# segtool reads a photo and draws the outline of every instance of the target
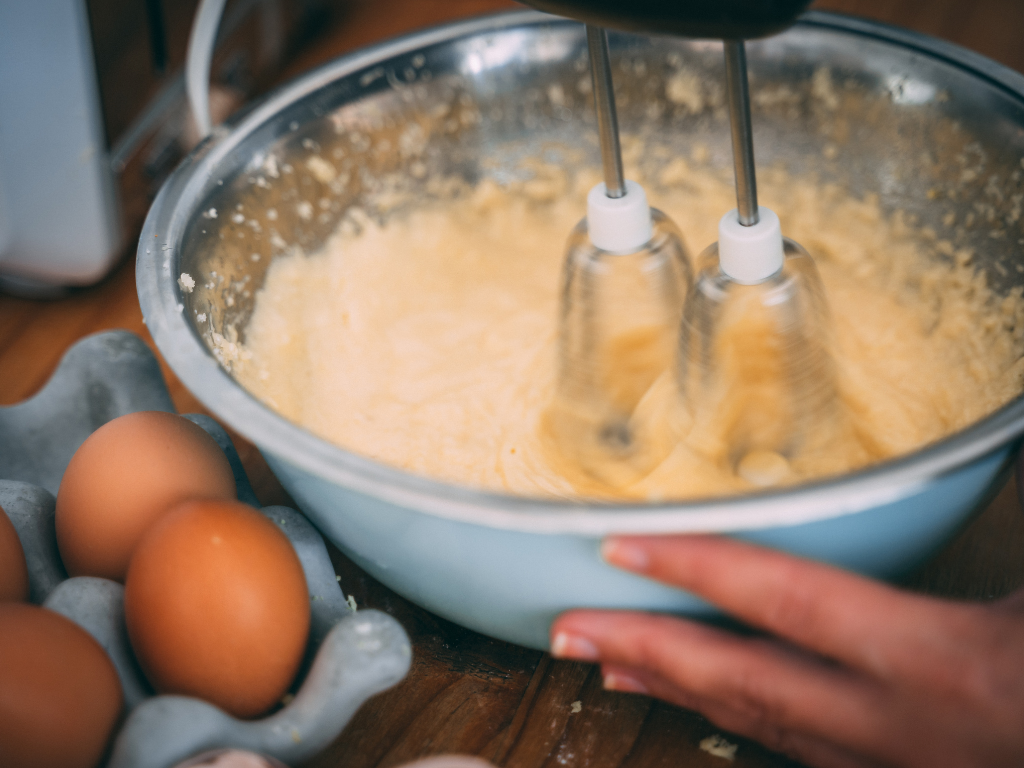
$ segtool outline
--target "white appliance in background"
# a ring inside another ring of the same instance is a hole
[[[0,286],[19,293],[45,293],[61,286],[90,284],[104,276],[121,252],[123,241],[119,200],[107,149],[85,0],[0,0]]]
[[[108,273],[128,247],[125,220],[139,211],[138,200],[125,207],[124,190],[151,197],[196,137],[189,128],[183,72],[187,34],[199,0],[0,0],[0,292],[34,296],[61,295],[68,287],[92,285]],[[317,35],[329,30],[345,6],[345,0],[228,0],[216,37],[215,92],[231,97],[213,101],[221,114],[270,86],[288,57]]]

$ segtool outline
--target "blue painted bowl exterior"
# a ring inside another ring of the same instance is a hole
[[[364,570],[407,599],[458,624],[501,639],[546,651],[551,623],[558,614],[574,607],[623,608],[709,616],[715,609],[688,593],[612,568],[599,557],[600,536],[510,531],[481,524],[441,518],[334,485],[265,451],[269,465],[298,504],[323,533]],[[1006,447],[920,488],[899,501],[806,524],[740,532],[738,538],[841,566],[872,577],[892,578],[932,554],[958,530],[1008,468],[1012,451]]]

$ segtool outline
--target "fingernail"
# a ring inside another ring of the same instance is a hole
[[[638,572],[645,572],[649,567],[649,558],[646,552],[641,546],[614,538],[609,538],[604,541],[601,548],[602,557],[610,564],[628,570]]]
[[[648,694],[648,689],[638,680],[630,676],[619,673],[609,672],[603,677],[603,686],[606,690],[644,694]]]
[[[599,651],[593,643],[585,638],[564,632],[557,632],[551,643],[551,655],[557,658],[565,658],[589,661],[596,661],[599,657]]]

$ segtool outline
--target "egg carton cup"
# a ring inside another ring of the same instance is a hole
[[[334,740],[365,700],[403,680],[412,660],[408,635],[395,619],[377,610],[354,610],[342,591],[322,537],[301,513],[282,505],[261,508],[229,437],[211,417],[193,414],[184,415],[209,433],[225,452],[234,474],[239,500],[255,507],[289,537],[304,570],[310,596],[311,622],[306,655],[297,679],[302,681],[281,709],[259,720],[239,720],[201,699],[174,695],[155,695],[133,656],[124,620],[123,585],[97,577],[68,577],[59,557],[54,524],[55,497],[63,472],[75,451],[96,428],[116,417],[139,410],[175,411],[155,357],[141,339],[127,331],[108,331],[84,338],[68,350],[48,383],[35,396],[17,405],[0,408],[0,479],[0,504],[12,521],[24,549],[29,572],[30,601],[60,613],[80,625],[96,639],[112,659],[123,687],[125,717],[113,744],[107,768],[167,768],[198,753],[219,748],[239,748],[267,755],[289,764],[307,760]]]

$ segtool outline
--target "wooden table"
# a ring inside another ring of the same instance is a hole
[[[401,621],[414,641],[414,664],[402,684],[368,702],[332,746],[307,765],[319,768],[393,766],[426,755],[453,752],[476,754],[508,768],[645,766],[723,766],[727,763],[698,749],[699,741],[719,730],[697,714],[642,697],[602,691],[598,669],[589,664],[554,661],[548,655],[493,640],[449,623],[403,600],[335,552],[331,552],[344,587],[362,606],[383,609]],[[34,394],[48,378],[67,347],[82,336],[107,328],[127,328],[151,344],[134,291],[134,242],[122,262],[102,283],[55,301],[33,301],[0,296],[0,404],[12,404]],[[991,599],[1024,584],[1024,521],[1012,479],[950,546],[906,582],[909,588],[962,598]],[[1024,72],[1024,4],[1017,0],[827,0],[814,6],[858,14],[943,37]],[[340,29],[294,61],[288,74],[295,74],[329,58],[375,40],[447,20],[516,6],[507,0],[364,0],[350,4]],[[291,503],[252,445],[232,435],[263,504]],[[736,766],[785,766],[793,763],[741,738]],[[185,413],[205,410],[163,365],[176,408]],[[137,233],[147,202],[136,197],[129,201],[129,215]],[[578,700],[583,708],[574,714],[572,704]]]

